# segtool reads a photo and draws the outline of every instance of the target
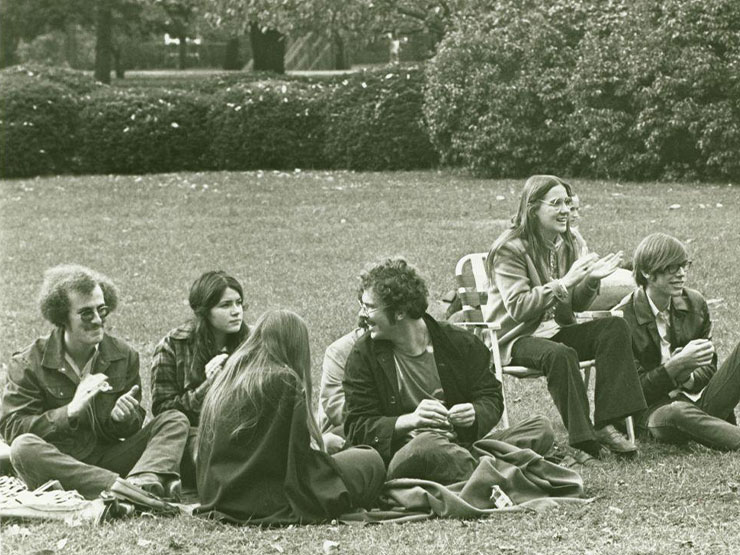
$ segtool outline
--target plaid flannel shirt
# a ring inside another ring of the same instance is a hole
[[[198,425],[202,403],[212,381],[206,379],[204,367],[194,368],[193,351],[191,337],[194,326],[189,322],[169,332],[160,342],[155,349],[151,366],[152,386],[152,413],[156,415],[170,409],[178,410],[187,416],[192,426]]]

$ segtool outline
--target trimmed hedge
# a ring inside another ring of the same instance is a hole
[[[267,169],[319,168],[327,167],[322,152],[325,128],[322,106],[325,101],[325,87],[318,84],[307,84],[295,81],[289,82],[271,81],[254,84],[234,85],[215,95],[211,98],[207,120],[211,128],[210,158],[215,168],[230,170]]]
[[[487,11],[460,15],[455,28],[441,43],[436,57],[428,66],[424,108],[433,143],[446,163],[466,166],[479,175],[512,177],[549,172],[593,177],[719,179],[740,178],[740,4],[735,0],[616,0],[594,3],[589,0],[500,0]]]
[[[219,77],[220,88],[208,83],[185,90],[145,88],[114,88],[87,83],[92,80],[73,71],[44,71],[16,68],[3,72],[3,102],[0,111],[0,175],[8,178],[49,173],[137,173],[188,170],[219,170],[319,168],[337,167],[367,170],[429,168],[437,159],[422,124],[422,72],[419,68],[361,73],[349,79],[249,81],[229,84]]]
[[[331,88],[325,106],[327,111],[324,150],[325,157],[333,168],[347,168],[357,170],[401,170],[432,167],[438,160],[429,138],[423,122],[422,103],[423,73],[418,69],[393,68],[383,71],[353,74]]]
[[[28,176],[55,173],[68,173],[75,170],[75,147],[78,124],[78,101],[71,91],[62,85],[21,74],[11,79],[0,77],[0,176]]]
[[[79,157],[79,171],[86,173],[148,173],[203,169],[208,163],[207,151],[210,141],[210,134],[207,125],[208,101],[202,97],[184,92],[148,90],[144,91],[123,90],[107,88],[82,100],[78,130],[79,142],[76,152]]]

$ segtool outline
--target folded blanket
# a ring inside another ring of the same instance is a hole
[[[544,510],[558,505],[588,503],[591,499],[583,499],[583,484],[580,475],[573,470],[559,466],[546,460],[532,450],[519,448],[499,440],[481,439],[473,445],[472,452],[480,458],[477,468],[468,480],[446,486],[435,482],[415,479],[399,479],[388,481],[385,486],[384,501],[390,510],[353,513],[341,516],[343,521],[394,522],[425,519],[434,517],[449,518],[470,518],[486,516],[502,511],[523,510]],[[498,510],[492,494],[495,485],[500,487],[512,501],[513,507]]]

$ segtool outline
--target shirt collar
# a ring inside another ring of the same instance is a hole
[[[668,305],[664,311],[660,311],[656,305],[655,305],[646,289],[645,291],[645,295],[647,299],[650,308],[653,314],[653,316],[657,318],[659,314],[663,313],[667,316],[671,307],[672,301],[670,297]]]

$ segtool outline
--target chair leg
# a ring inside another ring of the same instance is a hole
[[[635,436],[633,416],[630,416],[625,419],[628,439],[632,445],[635,445]]]

